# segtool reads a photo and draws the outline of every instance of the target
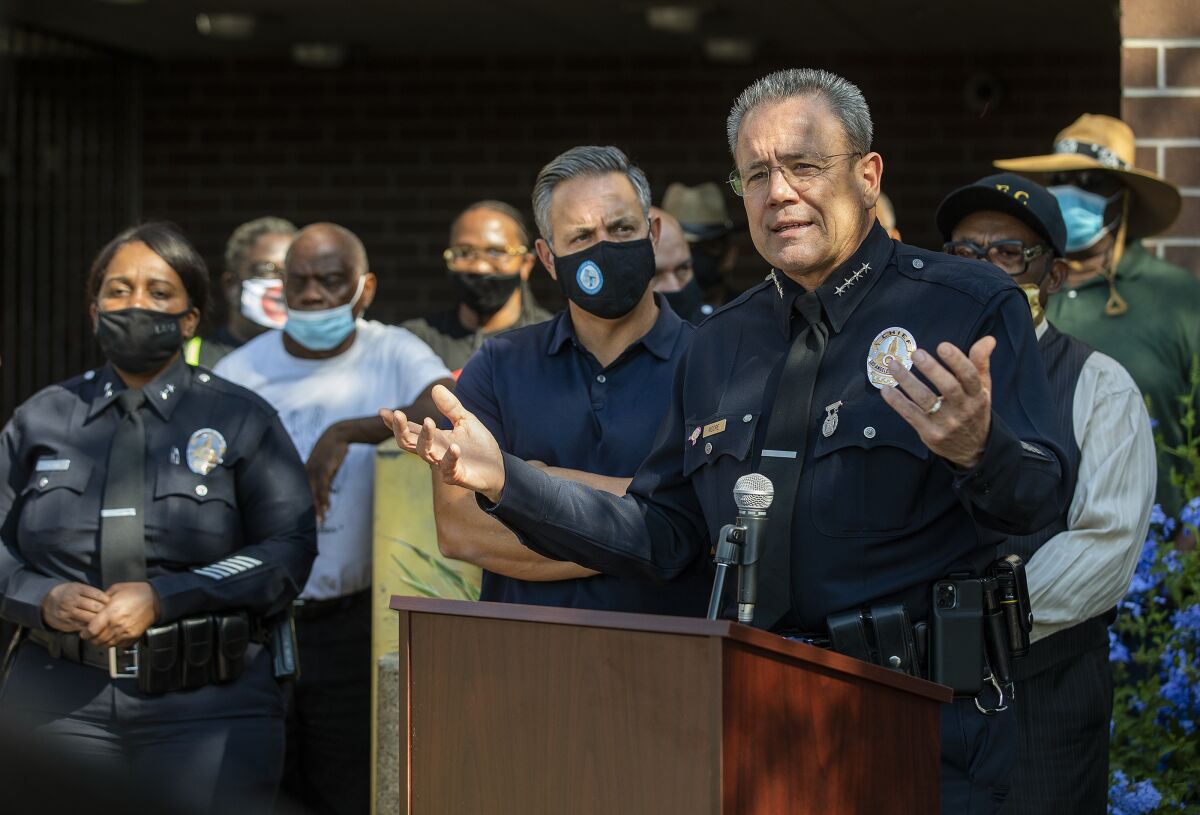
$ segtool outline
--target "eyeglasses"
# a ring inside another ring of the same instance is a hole
[[[443,253],[443,257],[448,267],[453,268],[460,268],[471,265],[481,260],[493,267],[511,267],[514,260],[528,253],[527,247],[521,245],[515,246],[478,248],[473,246],[460,245],[448,248]]]
[[[798,192],[806,190],[835,164],[835,159],[860,156],[860,152],[852,152],[827,156],[806,156],[788,160],[784,164],[772,166],[758,166],[746,171],[735,169],[729,174],[728,181],[734,193],[740,197],[762,195],[768,188],[771,171],[778,169],[789,186]]]
[[[250,276],[254,278],[282,278],[284,274],[284,265],[279,263],[264,261],[262,262],[254,262],[249,265]]]
[[[1023,275],[1027,270],[1028,264],[1045,253],[1047,247],[1041,244],[1028,247],[1019,239],[997,241],[981,246],[970,241],[952,241],[944,244],[943,249],[945,253],[968,259],[986,259],[998,266],[1011,276],[1016,277]]]

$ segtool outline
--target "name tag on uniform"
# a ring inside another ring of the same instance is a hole
[[[71,463],[69,459],[55,459],[43,458],[36,461],[35,470],[39,472],[45,472],[52,471],[54,472],[67,471]]]
[[[702,436],[705,438],[721,433],[726,429],[726,422],[725,418],[704,426]]]

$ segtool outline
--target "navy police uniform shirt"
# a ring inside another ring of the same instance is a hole
[[[161,623],[198,613],[234,609],[265,615],[286,608],[304,585],[317,550],[313,503],[303,464],[272,408],[255,394],[179,359],[143,388],[148,400],[141,410],[146,434],[144,521],[147,575],[161,602]],[[40,607],[45,594],[59,582],[74,581],[100,587],[99,529],[109,449],[121,417],[115,401],[126,385],[109,365],[40,391],[18,408],[0,436],[0,616],[27,628],[44,628]],[[222,459],[208,474],[195,471],[191,465],[210,449]]]
[[[518,458],[613,477],[632,477],[652,445],[659,422],[669,406],[674,371],[695,332],[658,297],[659,315],[652,328],[605,368],[578,341],[567,310],[547,322],[510,331],[486,342],[462,371],[455,395],[493,434],[502,450]],[[596,576],[562,581],[523,581],[484,571],[481,600],[608,610],[686,615],[703,614],[710,582],[706,563],[695,563],[678,570],[678,579],[662,585],[652,575]]]
[[[768,523],[791,523],[792,623],[806,631],[824,631],[826,615],[883,600],[903,600],[916,620],[927,616],[929,583],[961,568],[977,571],[989,562],[1003,533],[1021,534],[1040,528],[1055,518],[1068,497],[1046,380],[1024,294],[996,267],[895,243],[877,224],[851,259],[836,270],[817,291],[830,336],[815,385],[805,455],[792,519],[769,517]],[[788,395],[775,393],[792,338],[805,326],[803,318],[793,319],[793,304],[804,290],[781,274],[774,274],[702,323],[677,372],[667,414],[649,454],[623,499],[554,479],[506,455],[506,483],[498,506],[488,508],[538,551],[612,574],[669,579],[707,558],[721,526],[736,518],[732,489],[737,478],[757,469],[772,405],[786,410]],[[978,465],[966,473],[934,455],[868,379],[868,363],[907,335],[931,353],[943,341],[965,350],[986,334],[998,340],[991,361],[992,418],[986,448]],[[824,434],[827,407],[838,415],[836,429]]]

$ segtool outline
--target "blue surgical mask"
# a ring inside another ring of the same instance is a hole
[[[1061,185],[1047,188],[1058,200],[1067,230],[1067,243],[1065,248],[1069,254],[1085,250],[1093,246],[1119,224],[1119,218],[1107,224],[1104,223],[1104,214],[1108,205],[1119,198],[1123,192],[1107,198],[1072,185]]]
[[[355,327],[354,308],[361,296],[365,282],[365,276],[361,274],[355,295],[349,303],[328,309],[307,311],[297,310],[289,310],[284,330],[286,334],[306,349],[314,351],[327,351],[337,347],[351,334]]]

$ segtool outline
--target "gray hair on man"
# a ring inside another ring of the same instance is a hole
[[[627,177],[636,192],[644,215],[648,217],[651,204],[651,189],[645,173],[639,168],[631,163],[625,153],[615,146],[578,146],[569,149],[544,166],[538,174],[532,193],[533,212],[538,230],[544,240],[551,243],[550,206],[553,191],[559,183],[575,178],[597,176],[613,173],[622,173]]]
[[[227,242],[224,258],[226,271],[235,272],[258,238],[266,234],[294,235],[298,230],[292,222],[283,218],[272,216],[264,216],[242,224],[234,230]]]
[[[818,96],[824,99],[841,123],[851,152],[863,154],[870,152],[873,136],[873,126],[868,105],[860,89],[848,80],[831,72],[819,69],[804,68],[781,70],[762,77],[749,86],[738,96],[727,118],[727,135],[730,152],[734,154],[742,122],[747,114],[760,105],[780,102],[797,97]]]

